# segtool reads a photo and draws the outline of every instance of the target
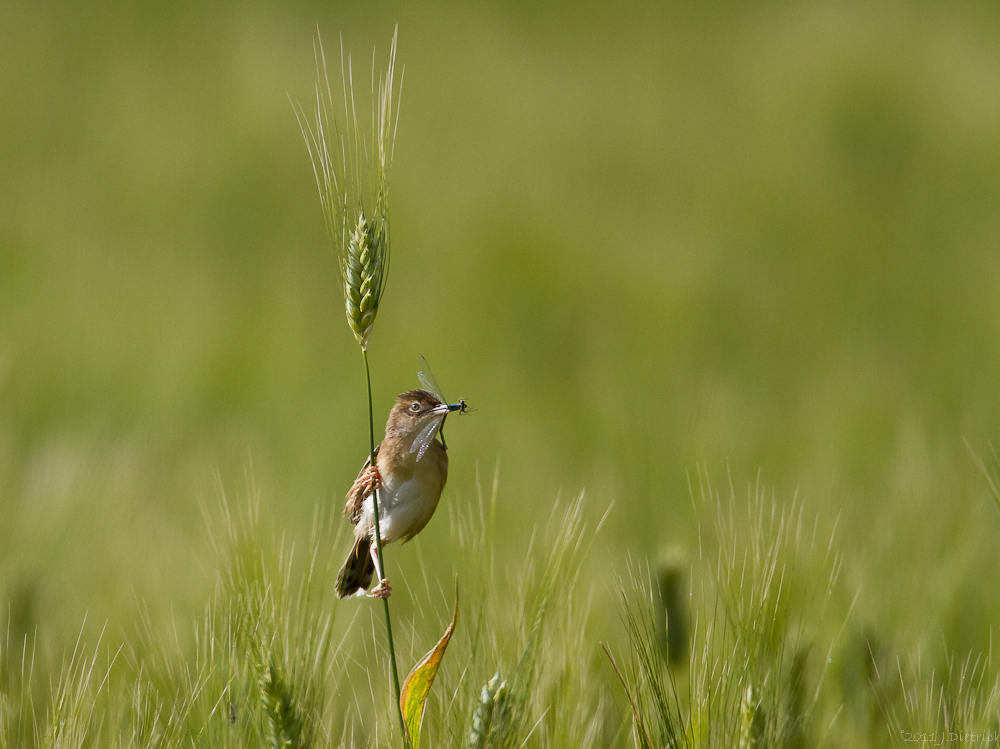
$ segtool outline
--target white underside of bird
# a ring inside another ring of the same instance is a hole
[[[415,463],[411,476],[401,480],[382,474],[382,487],[378,490],[379,504],[379,527],[382,543],[387,544],[401,539],[408,540],[426,526],[438,506],[442,489],[439,472],[430,469],[434,459],[426,459]],[[374,530],[374,512],[372,495],[363,500],[361,517],[355,530],[356,537],[362,538]]]

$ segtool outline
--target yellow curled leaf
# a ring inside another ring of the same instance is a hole
[[[405,680],[401,691],[400,704],[407,732],[412,749],[419,749],[420,730],[427,697],[434,679],[457,623],[459,612],[459,604],[458,585],[456,580],[456,597],[453,618],[440,640],[414,667]]]

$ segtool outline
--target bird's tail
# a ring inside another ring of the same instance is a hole
[[[370,586],[375,571],[375,567],[370,552],[371,539],[367,536],[357,540],[338,575],[336,582],[336,589],[340,598],[346,598],[354,595]]]

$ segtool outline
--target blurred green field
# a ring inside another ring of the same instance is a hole
[[[698,554],[697,475],[702,470],[740,498],[760,480],[782,505],[796,499],[822,538],[834,533],[842,562],[835,602],[845,634],[875,632],[892,652],[938,664],[988,650],[1000,611],[1000,517],[970,451],[987,457],[1000,421],[1000,6],[990,2],[745,2],[535,5],[238,3],[125,6],[14,0],[0,5],[0,596],[7,617],[7,643],[35,637],[38,671],[56,673],[81,630],[92,645],[106,622],[108,641],[130,640],[146,610],[155,631],[181,628],[212,597],[218,571],[202,513],[259,489],[262,528],[305,545],[317,504],[336,512],[367,451],[364,369],[348,328],[307,154],[290,101],[312,108],[317,27],[334,59],[341,35],[365,82],[374,48],[381,64],[396,22],[405,74],[391,193],[393,266],[371,348],[377,422],[382,422],[396,394],[416,385],[417,353],[426,355],[449,398],[465,398],[478,411],[448,424],[451,474],[439,513],[415,543],[389,549],[390,578],[429,577],[431,589],[451,590],[456,523],[499,476],[495,525],[500,568],[513,575],[555,500],[586,491],[589,528],[612,508],[583,565],[580,584],[596,601],[592,640],[625,641],[615,606],[617,579],[631,561]],[[350,603],[338,609],[336,631],[347,632],[356,607],[364,609],[344,648],[369,653],[371,605]],[[400,584],[392,600],[403,623],[420,609]],[[617,695],[613,672],[603,663],[601,691]],[[338,564],[347,543],[329,550]]]

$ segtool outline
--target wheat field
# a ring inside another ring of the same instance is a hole
[[[392,171],[392,263],[369,346],[376,439],[396,394],[417,386],[417,354],[426,355],[449,399],[465,399],[476,412],[447,420],[450,474],[437,515],[415,541],[386,548],[397,658],[404,673],[439,639],[459,601],[458,624],[426,705],[424,746],[996,746],[1000,719],[993,627],[1000,618],[1000,463],[993,447],[1000,438],[1000,12],[991,2],[520,4],[176,4],[159,8],[13,0],[0,6],[0,534],[0,743],[7,746],[402,746],[394,716],[381,614],[374,601],[336,601],[332,584],[351,540],[341,502],[369,451],[364,363],[344,317],[342,285],[296,113],[315,106],[317,30],[331,59],[351,53],[360,97],[369,96],[371,63],[385,60],[396,24],[401,87]]]

